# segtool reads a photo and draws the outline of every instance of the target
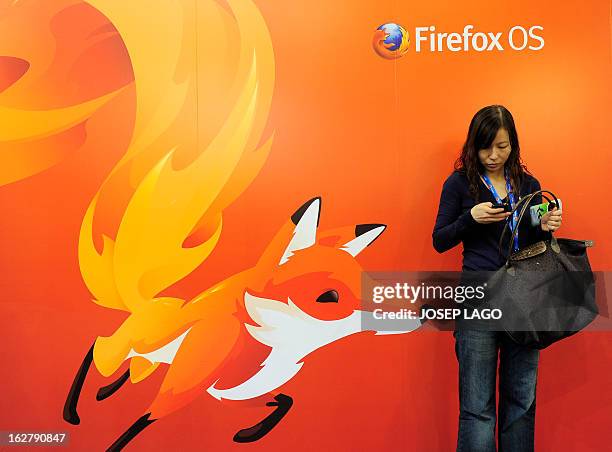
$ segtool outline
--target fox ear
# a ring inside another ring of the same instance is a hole
[[[279,265],[285,264],[295,251],[307,248],[315,244],[316,238],[316,233],[319,222],[321,201],[321,197],[316,197],[306,202],[291,216],[291,220],[295,226],[291,240],[285,250],[279,262]]]
[[[344,244],[340,248],[355,257],[368,246],[377,238],[379,237],[386,228],[386,225],[382,224],[363,224],[355,226],[355,238]]]

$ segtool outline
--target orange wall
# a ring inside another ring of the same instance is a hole
[[[276,62],[276,82],[267,129],[276,133],[267,162],[252,184],[226,213],[222,239],[208,261],[174,289],[187,297],[254,263],[281,223],[309,197],[322,195],[321,229],[360,223],[386,223],[389,229],[359,259],[367,270],[460,269],[460,247],[439,256],[432,248],[431,235],[442,183],[451,170],[472,116],[482,105],[504,103],[515,117],[525,163],[542,185],[558,194],[564,202],[564,224],[557,236],[595,240],[596,246],[588,251],[594,270],[611,270],[612,258],[609,240],[610,210],[603,202],[610,192],[610,92],[611,66],[609,2],[510,1],[427,2],[323,0],[282,2],[262,0],[256,3],[270,30]],[[76,144],[68,156],[48,170],[0,188],[1,328],[3,332],[3,408],[0,418],[2,429],[58,429],[72,432],[71,451],[107,446],[139,416],[159,383],[159,378],[131,387],[104,403],[94,402],[95,389],[105,382],[92,371],[80,403],[81,425],[73,428],[60,420],[64,399],[79,363],[95,336],[110,334],[125,316],[94,305],[79,273],[76,244],[86,206],[129,142],[134,92],[125,92],[88,122],[86,146]],[[458,413],[456,364],[451,332],[427,332],[375,338],[368,335],[345,339],[316,352],[283,391],[293,396],[295,405],[285,419],[263,440],[248,447],[253,450],[451,450],[455,445]],[[564,451],[603,450],[609,443],[605,431],[612,420],[610,374],[612,345],[610,333],[584,333],[542,352],[538,388],[536,449]],[[438,30],[461,31],[468,22],[483,31],[504,31],[517,24],[544,26],[545,48],[538,52],[460,53],[414,53],[414,41],[405,57],[391,61],[378,57],[371,48],[371,36],[378,25],[394,20],[412,32],[415,26],[435,25]],[[269,408],[224,407],[207,395],[150,428],[130,445],[136,450],[238,449],[231,439],[236,430],[257,422]],[[96,74],[96,58],[85,59],[74,77]],[[45,40],[45,31],[34,27],[30,31]],[[126,63],[117,46],[117,65]],[[12,14],[5,4],[0,14]],[[117,111],[125,120],[117,123]]]

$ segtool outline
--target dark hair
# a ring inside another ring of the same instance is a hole
[[[468,179],[470,193],[478,203],[479,174],[484,173],[484,168],[478,157],[479,150],[488,148],[492,143],[499,129],[504,128],[508,132],[511,150],[505,165],[509,173],[513,192],[520,197],[520,189],[525,173],[531,174],[521,160],[519,142],[513,118],[510,112],[503,105],[492,105],[483,108],[476,113],[472,119],[469,128],[467,138],[461,153],[454,165],[455,170],[465,173]]]

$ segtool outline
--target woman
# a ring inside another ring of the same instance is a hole
[[[513,209],[521,197],[540,189],[540,184],[521,162],[519,142],[512,115],[504,106],[492,105],[479,110],[471,121],[462,153],[455,163],[455,171],[448,177],[443,186],[433,237],[434,248],[441,253],[463,242],[463,271],[495,271],[505,264],[507,256],[499,253],[498,242],[507,221],[514,231],[518,215],[512,216],[502,208],[492,208],[493,203],[509,203]],[[534,451],[534,437],[537,371],[539,351],[518,346],[503,332],[455,328],[455,349],[459,367],[459,389],[460,409],[457,451],[479,452],[496,450],[495,434],[496,414],[496,376],[499,351],[500,396],[498,433],[499,451]],[[537,241],[550,238],[550,232],[559,229],[562,219],[562,211],[555,208],[541,218],[540,225],[532,227],[527,213],[519,226],[518,237],[512,244],[513,252]],[[508,250],[510,234],[506,233],[502,250]],[[540,204],[543,198],[537,195],[530,205]]]

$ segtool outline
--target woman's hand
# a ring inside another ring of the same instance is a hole
[[[493,203],[489,202],[486,202],[475,205],[470,211],[472,216],[478,223],[485,224],[497,222],[504,220],[512,213],[508,212],[505,212],[503,208],[492,208]]]
[[[560,210],[555,206],[553,209],[541,217],[540,225],[542,230],[548,232],[548,231],[552,232],[557,230],[561,226],[562,220],[562,210]]]

